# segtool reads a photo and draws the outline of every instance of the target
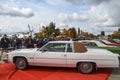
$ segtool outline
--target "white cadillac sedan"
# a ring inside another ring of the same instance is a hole
[[[114,68],[119,67],[119,58],[118,60],[119,55],[103,49],[87,49],[84,45],[79,42],[71,41],[53,41],[49,42],[41,48],[27,49],[21,49],[17,50],[7,53],[7,58],[3,60],[6,60],[11,63],[13,63],[17,66],[15,67],[22,70],[27,68],[32,65],[35,66],[46,66],[63,67],[73,67],[79,69],[77,70],[81,72],[86,74],[91,73],[98,68],[112,68],[110,67]]]

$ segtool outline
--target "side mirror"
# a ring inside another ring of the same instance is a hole
[[[43,54],[46,50],[45,49],[41,49],[41,50]]]
[[[37,51],[41,51],[42,50],[38,48]]]
[[[37,51],[41,51],[43,54],[46,50],[42,48],[38,49],[37,50]]]

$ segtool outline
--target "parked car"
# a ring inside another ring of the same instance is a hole
[[[116,46],[120,47],[120,44],[116,43],[113,43],[108,40],[99,40],[106,45],[111,46]]]
[[[46,66],[63,67],[70,67],[77,68],[79,72],[84,73],[86,74],[91,73],[98,68],[107,68],[112,67],[114,68],[119,67],[119,61],[118,59],[119,55],[103,49],[87,49],[82,43],[74,41],[52,41],[45,44],[42,48],[26,49],[21,49],[17,50],[7,53],[7,58],[5,59],[4,57],[4,61],[8,60],[8,62],[13,63],[15,64],[17,68],[22,70],[27,68],[32,65],[37,66]]]
[[[100,41],[98,40],[80,40],[78,41],[84,44],[89,47],[113,47],[115,46],[110,46],[106,45]]]
[[[83,43],[87,48],[93,48],[106,49],[114,53],[120,54],[120,47],[118,46],[106,45],[100,41],[98,40],[80,40],[79,42]]]

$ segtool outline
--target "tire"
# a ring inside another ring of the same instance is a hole
[[[17,69],[23,70],[27,68],[28,66],[27,60],[24,58],[16,58],[15,63]]]
[[[83,73],[84,74],[88,74],[93,72],[95,68],[94,67],[93,63],[87,62],[82,62],[77,64],[79,65],[77,67],[79,72]]]

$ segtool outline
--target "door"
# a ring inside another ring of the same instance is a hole
[[[66,59],[67,57],[65,52],[66,48],[66,44],[64,43],[49,43],[42,48],[42,49],[37,51],[34,56],[34,63],[37,63],[37,65],[50,66],[66,66]]]

